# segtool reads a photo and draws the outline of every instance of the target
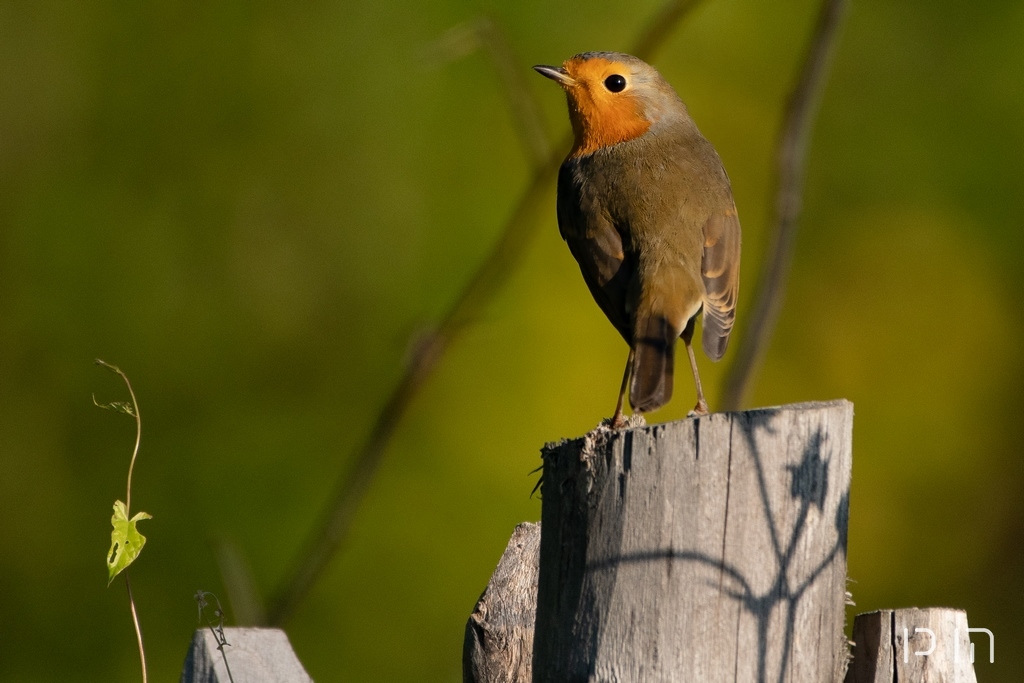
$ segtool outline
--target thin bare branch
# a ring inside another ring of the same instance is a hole
[[[415,345],[405,372],[378,416],[368,438],[355,457],[353,469],[341,480],[315,534],[297,559],[297,564],[280,594],[272,601],[268,615],[270,625],[280,625],[288,618],[314,584],[348,532],[353,518],[378,469],[386,448],[412,401],[456,336],[475,318],[517,265],[539,223],[539,213],[543,206],[542,200],[553,186],[560,160],[556,158],[535,176],[507,223],[496,245],[437,328],[421,337]]]
[[[670,0],[661,6],[642,31],[635,41],[631,54],[647,61],[651,61],[655,54],[664,45],[671,33],[683,18],[703,0]]]
[[[341,478],[317,526],[295,559],[293,567],[270,602],[268,617],[270,625],[279,625],[287,621],[315,583],[348,534],[354,516],[375,476],[387,447],[413,400],[444,354],[461,331],[480,314],[519,263],[540,223],[539,218],[546,206],[544,201],[554,186],[563,153],[572,143],[567,138],[540,163],[504,226],[496,243],[434,331],[423,336],[416,345],[405,371],[378,415],[369,436],[354,455],[352,469]],[[635,52],[649,59],[663,44],[675,27],[700,0],[669,0],[634,47]]]
[[[534,168],[540,168],[547,162],[552,153],[551,145],[537,100],[532,89],[528,86],[518,60],[499,25],[486,15],[476,19],[459,24],[446,31],[440,38],[429,46],[424,58],[431,64],[444,64],[469,55],[483,49],[493,63],[516,129],[524,150]]]
[[[227,597],[237,626],[260,626],[266,623],[266,610],[259,592],[248,561],[239,545],[230,538],[224,537],[214,540],[215,554],[222,581],[227,591]]]
[[[487,16],[478,20],[478,29],[483,45],[493,62],[504,90],[507,103],[517,126],[519,136],[535,168],[542,168],[552,156],[551,144],[539,105],[532,89],[528,86],[524,76],[528,72],[521,68],[521,62],[517,59],[500,26]]]
[[[786,283],[791,266],[802,202],[806,156],[814,120],[818,110],[823,88],[846,6],[846,0],[824,0],[794,87],[789,96],[777,144],[776,197],[772,243],[754,295],[750,313],[731,365],[725,377],[722,406],[726,410],[740,410],[752,379],[759,369],[776,325],[785,295]]]

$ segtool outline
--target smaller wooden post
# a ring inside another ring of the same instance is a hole
[[[532,674],[532,658],[539,562],[540,524],[524,523],[517,526],[484,592],[481,596],[466,626],[463,656],[463,683],[530,683]]]
[[[959,610],[946,608],[883,610],[859,615],[855,618],[853,633],[854,643],[853,660],[847,672],[846,683],[888,683],[926,681],[933,683],[976,683],[966,612]]]
[[[263,628],[224,628],[227,644],[221,653],[215,635],[208,629],[200,629],[195,632],[182,672],[180,683],[229,683],[232,679],[236,683],[313,683],[295,654],[285,633],[279,629]]]

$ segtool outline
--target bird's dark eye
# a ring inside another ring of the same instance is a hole
[[[628,83],[622,75],[614,74],[605,79],[604,84],[607,89],[611,92],[616,93],[623,91]]]

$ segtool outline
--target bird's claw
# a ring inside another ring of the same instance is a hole
[[[708,406],[704,401],[700,401],[687,415],[687,417],[700,417],[705,416],[709,414]]]

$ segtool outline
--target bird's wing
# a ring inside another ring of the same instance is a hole
[[[557,194],[557,214],[560,233],[578,263],[585,281],[595,300],[610,321],[628,342],[632,337],[626,305],[627,293],[633,266],[632,261],[624,251],[622,238],[608,214],[597,206],[580,206],[586,200],[581,195],[578,185],[573,181],[571,169],[564,165],[559,174]]]
[[[706,354],[713,360],[719,360],[725,352],[734,322],[739,283],[741,239],[741,229],[736,211],[734,207],[714,214],[703,225],[704,244],[701,271],[705,289],[702,344]]]

